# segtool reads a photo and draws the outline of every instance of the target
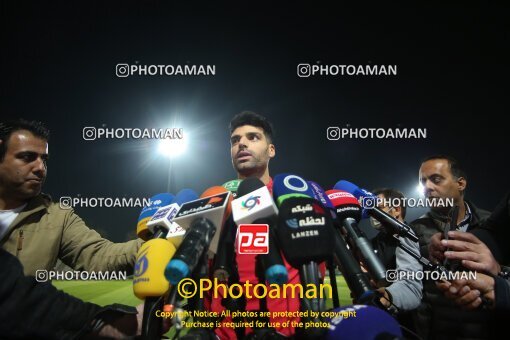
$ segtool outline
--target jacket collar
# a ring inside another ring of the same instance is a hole
[[[420,218],[430,218],[434,220],[441,228],[443,231],[448,220],[448,216],[439,212],[433,210],[430,210]],[[465,203],[469,208],[471,212],[471,220],[468,227],[468,230],[475,226],[477,226],[480,222],[480,218],[478,213],[479,209],[470,201],[464,200]]]
[[[42,210],[46,210],[50,205],[52,201],[50,196],[41,192],[40,194],[30,199],[25,207],[18,215],[9,227],[8,231],[3,236],[2,243],[6,240],[14,229],[24,220],[28,217]]]

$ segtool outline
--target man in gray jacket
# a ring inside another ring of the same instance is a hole
[[[387,270],[394,270],[403,273],[415,273],[422,270],[421,264],[414,258],[398,246],[399,241],[419,254],[418,243],[403,237],[396,238],[392,233],[387,231],[382,224],[371,217],[371,223],[374,228],[379,230],[379,234],[372,240],[374,250]],[[379,289],[384,295],[385,298],[380,301],[389,308],[390,300],[394,305],[402,311],[409,311],[418,307],[422,297],[422,281],[413,279],[411,275],[402,275],[403,280],[396,280],[388,287]],[[398,220],[403,222],[406,214],[406,208],[404,202],[404,196],[401,192],[394,189],[384,188],[386,189],[377,189],[372,192],[382,200],[378,207]]]
[[[422,271],[422,265],[413,257],[399,247],[399,243],[401,243],[419,254],[419,250],[418,243],[410,240],[404,237],[399,237],[374,218],[370,218],[371,225],[380,232],[372,241],[373,249],[387,270],[387,277],[391,277],[390,270],[395,274],[402,275],[396,280],[392,277],[393,283],[387,287],[377,289],[384,295],[380,300],[385,307],[389,307],[391,303],[399,309],[397,317],[400,324],[415,332],[415,327],[412,313],[420,304],[422,297],[422,281],[415,278],[416,272]],[[404,200],[404,195],[399,191],[394,189],[386,188],[384,189],[378,189],[371,191],[379,197],[378,207],[399,221],[404,222],[406,214],[406,208]]]

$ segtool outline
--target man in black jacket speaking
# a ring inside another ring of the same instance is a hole
[[[497,309],[499,317],[508,318],[510,311],[510,267],[506,267],[499,264],[510,264],[507,244],[510,231],[510,192],[508,192],[495,209],[485,224],[482,233],[478,232],[478,236],[485,236],[483,241],[476,236],[469,233],[450,232],[450,240],[445,240],[435,234],[429,247],[432,257],[440,261],[445,258],[462,261],[462,265],[469,269],[477,271],[477,276],[475,280],[456,280],[452,282],[445,282],[437,285],[446,295],[460,306],[466,309],[480,308],[484,299],[487,307]],[[497,253],[493,254],[489,248],[496,249]],[[489,237],[483,233],[488,232]]]
[[[422,163],[419,172],[419,179],[424,188],[426,197],[432,204],[431,210],[410,224],[419,238],[420,251],[423,256],[429,258],[428,246],[434,234],[443,233],[449,221],[449,214],[452,207],[447,204],[449,200],[453,199],[453,204],[458,207],[458,217],[454,224],[459,232],[472,231],[481,227],[489,216],[490,212],[477,208],[472,202],[464,200],[467,183],[467,177],[457,161],[451,157],[443,155],[438,155],[426,158]],[[486,339],[490,337],[490,325],[491,313],[485,310],[463,310],[452,301],[446,298],[432,280],[424,280],[423,299],[417,311],[417,317],[416,324],[419,335],[425,339]]]

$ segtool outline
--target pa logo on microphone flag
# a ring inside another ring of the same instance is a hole
[[[269,224],[240,224],[238,229],[237,246],[237,254],[269,254]]]

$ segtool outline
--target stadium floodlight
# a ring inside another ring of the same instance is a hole
[[[418,191],[419,197],[424,197],[425,193],[425,188],[420,182],[416,188],[417,193]]]
[[[188,147],[188,136],[185,134],[183,134],[182,138],[175,138],[171,139],[169,138],[161,140],[158,146],[158,152],[161,154],[171,158],[179,157],[185,153]]]

